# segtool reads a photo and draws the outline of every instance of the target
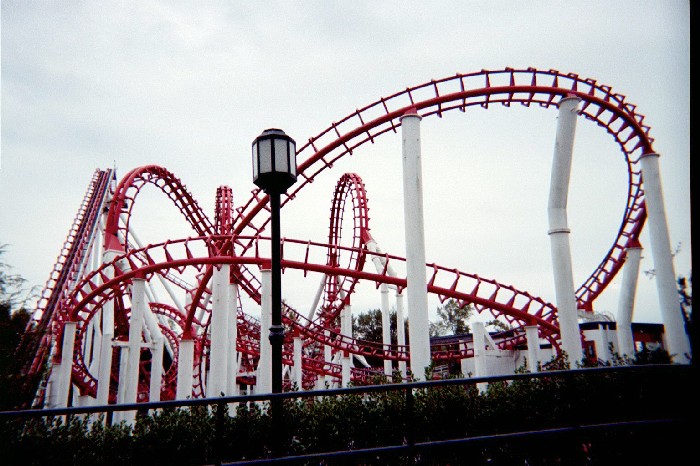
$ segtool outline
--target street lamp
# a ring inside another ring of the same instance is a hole
[[[266,129],[252,142],[253,182],[269,196],[271,215],[271,266],[272,312],[271,324],[269,336],[272,352],[271,364],[272,376],[272,393],[282,393],[282,347],[284,339],[284,328],[282,324],[281,282],[280,207],[280,195],[296,182],[297,177],[296,154],[296,142],[280,129]],[[274,435],[279,449],[282,431],[282,400],[274,398],[270,401]]]

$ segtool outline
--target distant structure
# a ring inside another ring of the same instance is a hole
[[[632,355],[638,343],[661,343],[678,363],[689,363],[690,348],[679,307],[658,164],[649,132],[635,106],[604,84],[557,70],[509,69],[455,75],[400,91],[353,112],[308,140],[297,152],[298,183],[282,199],[282,206],[294,201],[297,193],[334,166],[335,161],[392,132],[402,136],[406,253],[382,251],[370,231],[367,194],[358,174],[341,173],[332,199],[328,241],[323,244],[300,239],[284,239],[282,267],[318,281],[317,291],[306,303],[285,303],[284,380],[303,389],[362,384],[397,367],[403,376],[423,377],[428,365],[459,364],[464,374],[483,375],[510,372],[525,363],[531,372],[550,357],[565,351],[571,360],[609,358],[609,343],[621,354]],[[270,344],[266,337],[270,324],[269,249],[267,197],[257,188],[245,202],[234,205],[231,187],[222,186],[217,189],[213,219],[208,216],[179,179],[162,166],[136,167],[118,180],[113,169],[96,170],[17,353],[28,376],[48,371],[36,391],[35,406],[99,405],[270,392]],[[469,112],[473,107],[510,106],[515,104],[556,109],[558,113],[548,208],[556,304],[495,280],[425,262],[420,121],[452,111]],[[595,270],[577,288],[573,281],[567,218],[567,194],[576,125],[580,117],[599,125],[619,146],[628,168],[628,202],[615,240]],[[192,228],[192,236],[143,245],[130,223],[140,191],[148,186],[161,190],[164,202],[174,204]],[[494,336],[477,321],[470,336],[429,340],[427,294],[469,305],[508,324],[512,329]],[[643,329],[631,323],[641,250],[640,233],[648,222],[663,328]],[[383,344],[359,341],[352,336],[351,299],[360,280],[375,283],[382,316]],[[603,320],[594,311],[594,301],[622,270],[623,278],[617,321]],[[390,344],[389,312],[392,307],[409,321],[409,345],[401,324],[398,329],[398,344]],[[260,307],[261,319],[253,318],[244,302]],[[133,421],[134,413],[122,413],[119,420]],[[378,368],[366,361],[384,361]],[[351,229],[342,222],[351,216]]]

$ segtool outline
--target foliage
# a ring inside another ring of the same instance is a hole
[[[360,340],[379,343],[383,342],[382,331],[382,315],[380,309],[375,309],[353,316],[353,334],[355,338]],[[397,344],[398,339],[397,334],[397,315],[396,311],[390,311],[390,336],[391,344]],[[406,319],[404,319],[404,334],[408,340],[408,324]]]
[[[283,407],[286,421],[282,448],[286,454],[297,455],[464,438],[621,421],[670,418],[682,419],[692,394],[689,371],[659,374],[641,372],[572,374],[564,377],[546,374],[536,379],[492,383],[487,386],[459,385],[406,389],[397,384],[397,390],[363,394],[349,394],[285,400]],[[105,426],[99,417],[79,417],[0,421],[0,450],[4,452],[3,464],[149,464],[207,464],[269,457],[272,450],[271,426],[267,403],[250,402],[229,408],[225,404],[220,418],[217,406],[158,410],[151,413],[139,413],[133,429],[124,424]],[[612,459],[621,464],[638,452],[639,442],[653,441],[657,444],[676,438],[677,430],[664,427],[650,430],[651,434],[627,430],[623,432],[612,431],[602,435],[582,431],[561,443],[556,436],[530,437],[525,443],[514,440],[472,444],[433,451],[423,464],[461,464],[471,457],[470,464],[512,464],[516,458],[518,464],[566,464],[580,460],[583,453],[608,461]],[[367,458],[363,464],[407,464],[414,459],[399,456]],[[547,365],[558,368],[568,365],[565,359],[558,358]]]
[[[470,329],[468,321],[473,312],[473,307],[469,304],[464,304],[460,305],[455,299],[449,299],[446,303],[436,309],[437,314],[440,320],[437,322],[431,322],[430,327],[430,336],[456,335],[469,333]]]
[[[11,273],[11,267],[2,260],[2,255],[6,253],[7,245],[0,243],[0,306],[7,308],[11,310],[22,306],[29,296],[25,297],[24,285],[26,280],[19,275]]]
[[[26,291],[25,285],[26,280],[19,275],[12,273],[11,267],[2,260],[2,256],[6,251],[6,245],[0,245],[0,409],[10,409],[20,405],[28,396],[21,390],[27,385],[19,382],[20,378],[18,363],[15,352],[31,316],[24,306],[34,295],[33,290]]]

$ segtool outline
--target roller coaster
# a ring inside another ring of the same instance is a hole
[[[266,356],[264,323],[245,307],[262,305],[267,291],[263,272],[270,267],[269,198],[257,188],[243,203],[235,207],[230,186],[217,188],[213,221],[177,176],[159,165],[136,167],[119,179],[113,169],[96,170],[17,352],[28,379],[39,379],[34,406],[66,406],[69,393],[89,402],[125,403],[124,386],[129,384],[125,354],[130,353],[137,401],[216,396],[208,390],[215,325],[226,328],[228,363],[224,393],[233,394],[242,387],[261,387],[260,362]],[[568,72],[505,68],[456,75],[410,87],[354,111],[311,138],[297,149],[298,181],[282,198],[282,207],[294,201],[298,193],[334,166],[340,159],[385,136],[399,133],[407,111],[424,118],[440,117],[450,111],[467,112],[473,107],[516,106],[558,109],[562,99],[577,98],[577,115],[599,126],[616,142],[627,164],[627,202],[614,241],[598,265],[574,291],[577,310],[592,314],[594,302],[621,270],[629,248],[638,247],[648,210],[642,179],[641,158],[653,152],[650,130],[634,105],[607,85]],[[331,202],[327,243],[284,237],[282,248],[282,269],[322,277],[311,307],[284,301],[284,324],[287,329],[283,352],[287,385],[308,389],[345,378],[362,385],[410,361],[410,348],[402,334],[397,344],[357,340],[343,321],[343,312],[362,281],[395,293],[397,310],[401,311],[407,278],[396,271],[405,269],[405,257],[382,251],[371,233],[368,194],[358,173],[344,173],[339,176]],[[496,345],[503,351],[527,345],[525,328],[536,326],[539,338],[560,352],[562,339],[557,306],[526,291],[493,279],[436,264],[425,264],[427,293],[502,319],[512,328]],[[149,185],[160,191],[164,203],[172,203],[192,229],[192,236],[143,245],[132,227],[132,216],[142,190]],[[432,346],[430,359],[436,363],[458,362],[474,356],[474,345]],[[230,323],[213,323],[217,274],[225,273]],[[345,369],[340,359],[350,357],[365,362]],[[366,361],[389,361],[382,367],[374,367]]]

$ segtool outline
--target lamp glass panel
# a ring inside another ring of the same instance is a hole
[[[290,167],[290,173],[295,177],[297,176],[296,155],[296,148],[294,143],[290,141],[288,143],[289,145],[289,149],[288,147],[290,157],[289,158],[291,166]]]
[[[275,157],[275,163],[274,167],[276,173],[289,173],[288,150],[287,152],[288,146],[286,139],[275,139],[274,141]]]
[[[253,175],[253,179],[256,179],[258,175],[258,165],[257,152],[258,146],[257,148],[257,143],[252,144],[252,155]]]
[[[270,139],[263,139],[258,142],[259,171],[260,174],[270,173],[272,170],[272,154],[271,147],[272,147]]]

